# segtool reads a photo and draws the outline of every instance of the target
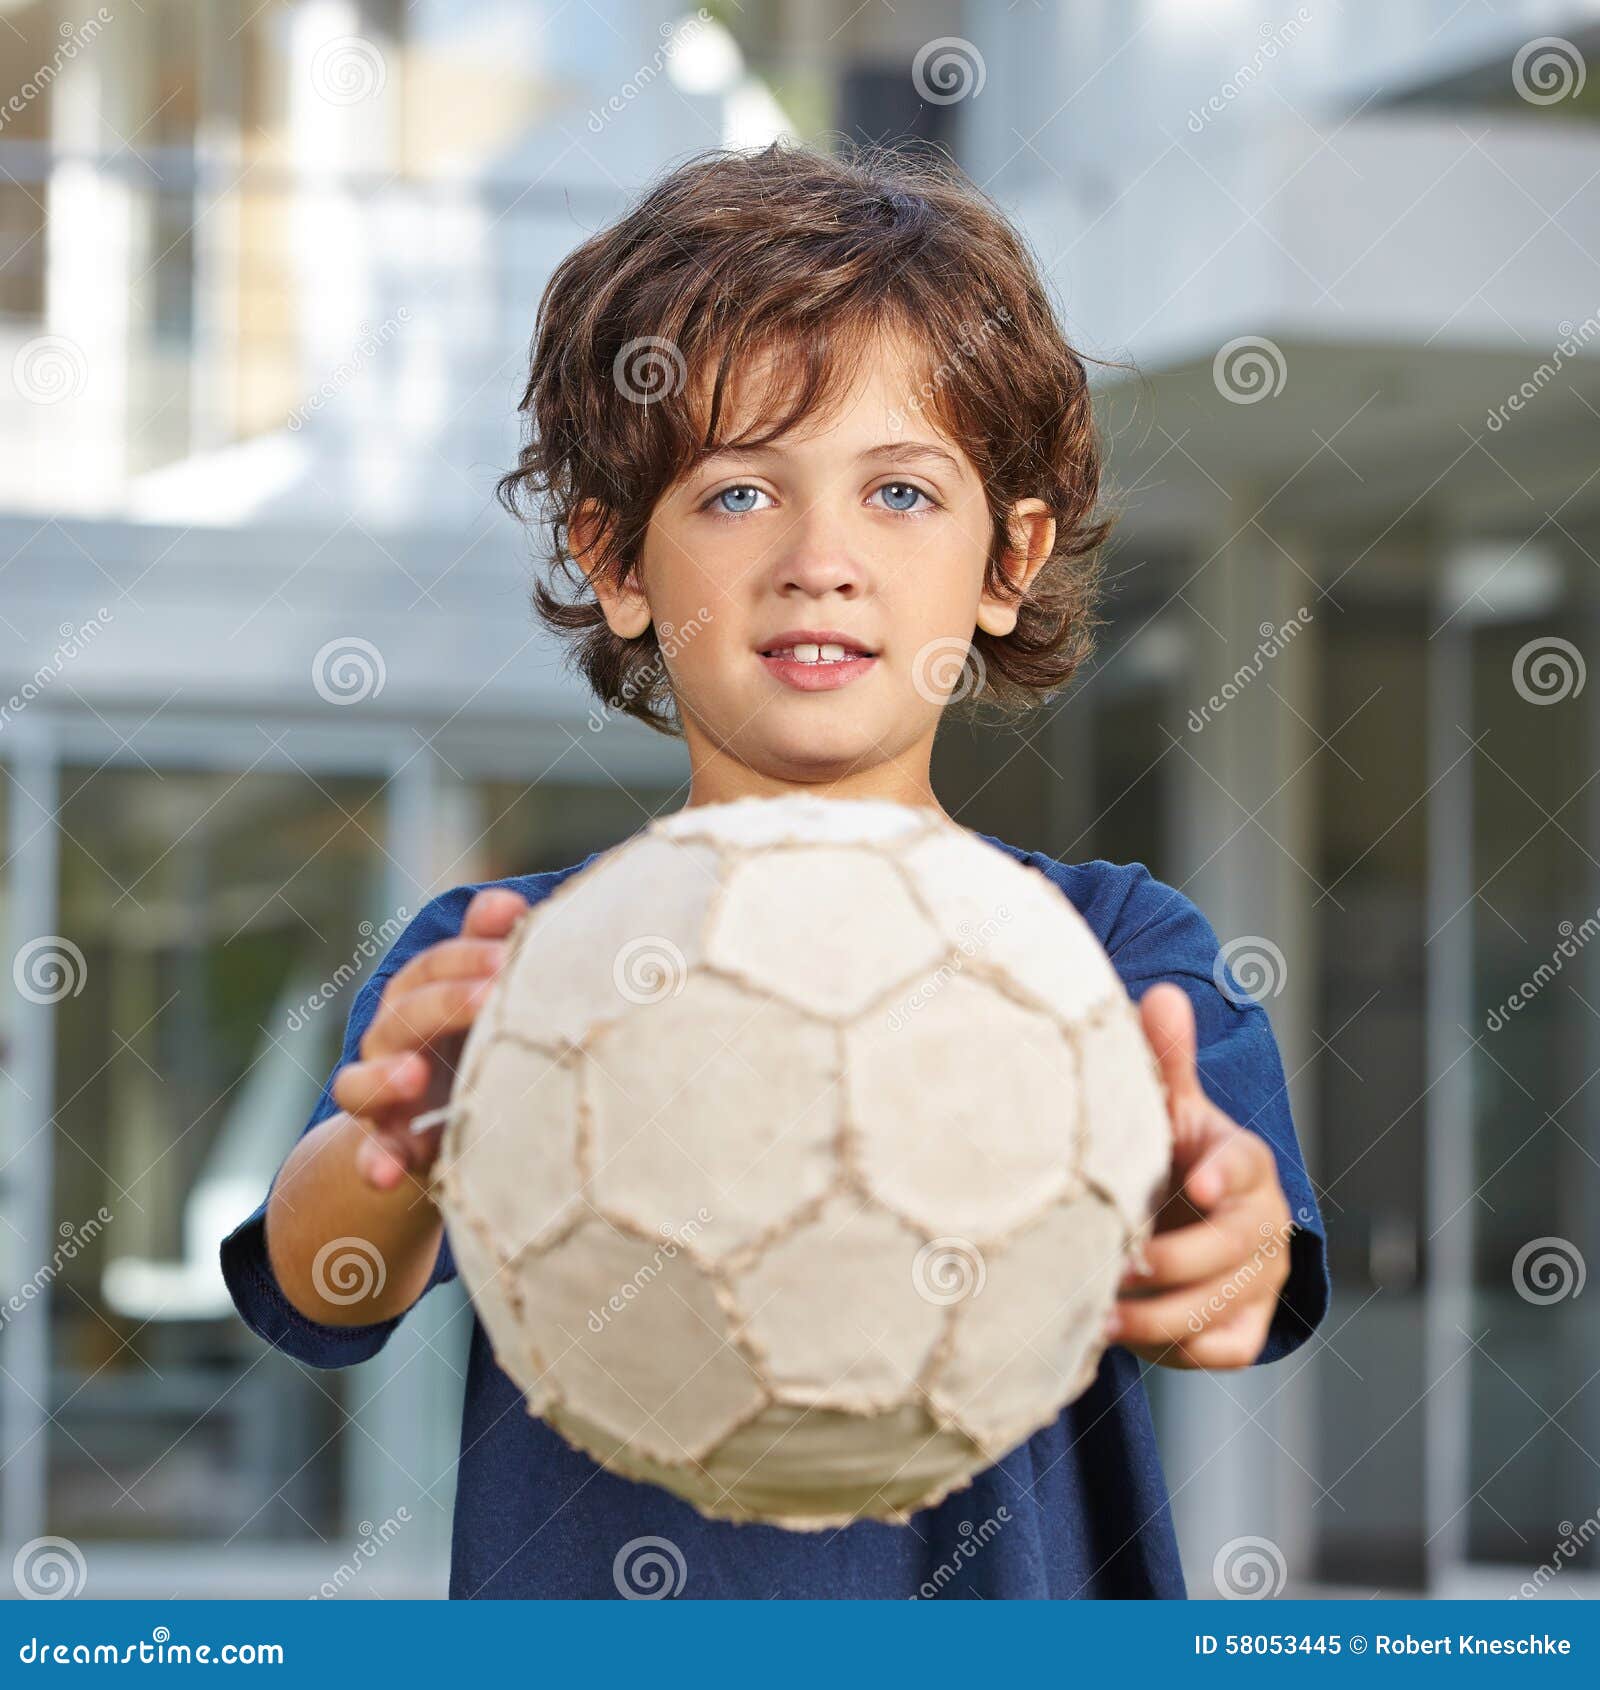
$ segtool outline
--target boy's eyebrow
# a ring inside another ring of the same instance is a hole
[[[858,456],[863,459],[895,459],[920,458],[942,464],[955,474],[961,474],[961,465],[951,452],[931,442],[913,439],[902,441],[886,442],[863,450]],[[727,457],[754,459],[769,459],[783,455],[775,443],[745,448],[730,447],[711,454],[702,461],[702,465]]]
[[[889,442],[869,449],[861,454],[864,458],[895,458],[916,457],[940,462],[958,475],[961,471],[961,465],[954,455],[944,448],[933,443],[919,440],[907,440],[899,442]]]

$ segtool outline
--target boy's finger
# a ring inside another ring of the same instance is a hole
[[[377,1173],[379,1189],[390,1189],[403,1175],[424,1176],[436,1159],[443,1133],[442,1123],[428,1127],[419,1132],[413,1130],[412,1105],[401,1107],[375,1119],[362,1121],[366,1131],[357,1156],[358,1167],[367,1178]]]
[[[1150,988],[1140,1000],[1138,1006],[1146,1038],[1157,1060],[1160,1076],[1175,1116],[1179,1106],[1205,1101],[1196,1066],[1196,1033],[1193,1007],[1186,993],[1174,983],[1162,982]]]
[[[462,938],[441,941],[412,957],[393,976],[387,989],[391,992],[415,990],[420,986],[437,980],[489,975],[498,971],[505,959],[507,947],[503,939],[477,938]]]
[[[386,992],[362,1040],[360,1054],[365,1059],[410,1050],[421,1050],[470,1026],[494,981],[494,976],[441,980],[407,992]]]
[[[1275,1288],[1240,1276],[1236,1272],[1217,1275],[1204,1282],[1147,1299],[1123,1297],[1117,1301],[1114,1318],[1116,1342],[1126,1346],[1162,1348],[1194,1338],[1213,1324],[1233,1319],[1242,1308],[1275,1292]]]
[[[527,899],[509,888],[485,888],[473,896],[464,915],[461,932],[464,937],[485,938],[504,938],[529,907]]]
[[[1229,1123],[1227,1131],[1207,1146],[1185,1175],[1182,1190],[1190,1202],[1203,1209],[1213,1209],[1226,1198],[1242,1195],[1261,1182],[1273,1165],[1270,1152],[1259,1137]]]
[[[1270,1240],[1271,1228],[1243,1236],[1237,1223],[1204,1218],[1150,1237],[1143,1247],[1148,1272],[1140,1273],[1131,1265],[1122,1279],[1120,1290],[1142,1295],[1188,1286],[1237,1268]]]
[[[379,1111],[415,1100],[425,1090],[432,1067],[425,1055],[412,1051],[396,1056],[388,1056],[346,1064],[336,1073],[331,1089],[332,1095],[344,1113],[366,1118]]]
[[[408,1161],[404,1159],[386,1142],[368,1133],[356,1148],[355,1161],[358,1173],[368,1184],[380,1191],[392,1190],[405,1179],[409,1171]]]

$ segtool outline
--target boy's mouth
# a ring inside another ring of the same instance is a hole
[[[762,645],[756,652],[768,672],[787,685],[802,691],[831,690],[845,685],[870,670],[878,654],[855,637],[832,629],[800,629],[784,631]]]

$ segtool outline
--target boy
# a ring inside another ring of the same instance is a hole
[[[778,144],[759,153],[706,154],[669,175],[625,217],[566,257],[544,294],[524,403],[529,438],[500,491],[513,512],[543,501],[555,543],[534,603],[607,705],[686,738],[692,805],[798,790],[940,807],[928,778],[935,731],[953,697],[1027,708],[1062,687],[1087,650],[1096,551],[1111,526],[1097,511],[1100,469],[1083,363],[1062,337],[1030,254],[1002,215],[950,167],[867,154],[842,161]],[[1088,919],[1139,1006],[1166,1083],[1175,1134],[1171,1186],[1142,1277],[1129,1273],[1096,1383],[1053,1424],[906,1528],[870,1522],[816,1535],[706,1520],[665,1491],[610,1475],[527,1413],[474,1320],[459,1467],[451,1596],[628,1596],[627,1556],[666,1539],[683,1597],[1182,1596],[1185,1591],[1138,1361],[1226,1369],[1279,1358],[1299,1345],[1322,1318],[1329,1297],[1321,1224],[1288,1111],[1282,1068],[1265,1013],[1218,972],[1216,936],[1194,905],[1138,865],[1070,864],[987,840],[1048,874]],[[409,1124],[447,1101],[455,1057],[494,976],[515,918],[582,865],[437,896],[414,920],[353,1004],[342,1061],[261,1207],[224,1242],[221,1261],[238,1308],[254,1331],[306,1363],[339,1367],[373,1355],[417,1297],[455,1273],[449,1241],[423,1184],[440,1136]],[[336,1243],[355,1241],[386,1270],[359,1304],[325,1270]]]

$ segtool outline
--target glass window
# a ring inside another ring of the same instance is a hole
[[[324,1539],[340,1528],[344,1375],[314,1375],[262,1345],[239,1321],[216,1269],[216,1243],[260,1199],[331,1069],[364,959],[359,923],[380,916],[383,894],[383,812],[376,782],[290,775],[67,768],[61,779],[59,928],[84,954],[84,989],[56,1006],[53,1223],[62,1234],[106,1212],[104,1228],[53,1287],[49,1452],[49,1530],[77,1539]]]
[[[615,845],[642,829],[655,816],[681,808],[688,795],[687,780],[678,788],[628,788],[608,782],[578,786],[548,783],[488,782],[481,788],[484,824],[481,866],[472,877],[488,880],[556,870],[576,864],[595,851]]]
[[[12,1071],[15,1033],[12,1018],[18,994],[13,990],[14,959],[9,950],[13,918],[9,823],[11,773],[6,763],[0,760],[0,946],[1,981],[0,990],[0,1215],[8,1224],[0,1224],[0,1283],[11,1288],[23,1279],[22,1264],[15,1253],[19,1236],[26,1231],[21,1206],[24,1199],[11,1167],[19,1147],[16,1108],[19,1098],[18,1080]]]
[[[1313,1513],[1318,1576],[1336,1583],[1418,1588],[1423,1582],[1423,1532],[1418,1476],[1423,1470],[1423,1303],[1421,1281],[1426,1061],[1424,939],[1427,791],[1428,621],[1423,603],[1361,600],[1345,584],[1338,614],[1322,617],[1318,730],[1328,740],[1316,763],[1320,850],[1314,910],[1322,962],[1313,1025],[1326,1044],[1313,1064],[1320,1135],[1321,1204],[1327,1224],[1334,1302],[1322,1330],[1336,1352],[1320,1365],[1319,1480],[1336,1488]],[[1396,733],[1396,722],[1417,723],[1416,733]]]
[[[1600,1420],[1592,1305],[1577,1295],[1598,1250],[1595,1103],[1592,1095],[1595,1031],[1600,880],[1594,852],[1592,704],[1579,689],[1583,650],[1596,649],[1572,619],[1546,614],[1536,622],[1481,626],[1472,633],[1473,929],[1473,1260],[1468,1552],[1473,1559],[1522,1564],[1550,1562],[1566,1522],[1583,1520],[1595,1505],[1591,1449]],[[1581,1568],[1600,1565],[1593,1541],[1573,1557]]]
[[[0,157],[5,160],[4,174],[0,176],[0,315],[27,320],[39,317],[44,309],[45,209],[48,192],[37,165],[23,156],[49,139],[56,58],[64,44],[56,29],[55,8],[38,0],[6,9],[0,33],[0,68],[5,83],[0,98],[8,102],[0,129]]]

